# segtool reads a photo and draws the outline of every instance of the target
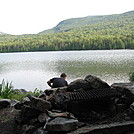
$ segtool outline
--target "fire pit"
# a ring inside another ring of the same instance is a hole
[[[103,110],[103,114],[105,112],[107,116],[111,116],[115,114],[116,110],[115,109],[114,102],[116,97],[120,97],[121,95],[122,94],[118,92],[109,88],[107,89],[95,89],[87,91],[81,90],[82,91],[70,92],[66,92],[66,96],[68,99],[68,103],[67,110],[74,114],[79,120],[91,120],[90,116],[91,118],[95,117],[97,120],[96,115],[99,111],[100,114]]]

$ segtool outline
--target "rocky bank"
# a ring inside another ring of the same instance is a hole
[[[125,134],[129,133],[134,132],[134,83],[115,83],[110,86],[99,78],[95,76],[89,75],[83,79],[79,79],[74,81],[70,83],[68,87],[57,88],[53,89],[47,89],[37,97],[29,95],[21,100],[21,102],[14,100],[4,99],[0,99],[0,134],[55,134],[59,133],[66,134],[121,134],[125,133]]]

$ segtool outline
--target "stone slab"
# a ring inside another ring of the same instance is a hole
[[[124,134],[122,133],[126,134],[125,133],[127,134],[129,132],[134,132],[134,121],[126,121],[128,122],[124,122],[120,123],[122,122],[117,122],[109,124],[96,125],[92,126],[87,126],[77,129],[77,130],[70,133],[66,133],[69,134]]]

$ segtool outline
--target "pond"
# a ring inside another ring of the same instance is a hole
[[[50,87],[45,83],[51,78],[54,77],[58,77],[62,72],[66,73],[68,77],[67,78],[68,83],[69,83],[74,80],[79,79],[84,79],[86,75],[90,75],[88,74],[94,75],[100,78],[106,82],[110,85],[113,83],[120,82],[129,82],[129,74],[130,72],[134,72],[134,50],[90,50],[86,51],[61,51],[39,52],[31,52],[9,53],[0,53],[0,82],[4,79],[9,82],[11,82],[12,81],[14,88],[22,88],[28,90],[33,90],[36,88],[40,90],[43,90]]]

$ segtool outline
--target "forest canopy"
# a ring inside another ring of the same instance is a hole
[[[93,50],[120,49],[134,49],[134,11],[133,11],[118,15],[100,16],[89,17],[73,19],[65,20],[61,22],[55,27],[52,29],[44,31],[38,34],[22,35],[15,35],[1,34],[0,37],[0,52],[17,52],[38,51],[47,51],[78,50]]]

